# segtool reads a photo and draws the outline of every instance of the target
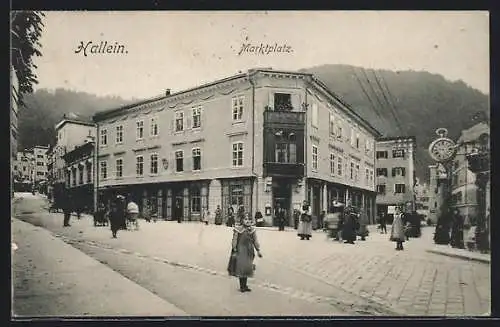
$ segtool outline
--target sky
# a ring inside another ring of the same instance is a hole
[[[149,98],[162,94],[167,87],[176,92],[256,67],[270,67],[274,69],[293,70],[326,64],[344,64],[377,69],[426,71],[439,74],[452,81],[460,80],[489,95],[489,15],[486,11],[454,12],[430,11],[426,12],[368,11],[319,11],[201,12],[164,11],[146,12],[87,12],[83,11],[65,12],[45,12],[43,35],[41,39],[43,57],[34,58],[39,83],[35,88],[64,88],[91,93],[102,96],[109,95],[130,99]],[[262,54],[245,52],[238,54],[244,44],[257,45],[276,44],[290,51]],[[123,45],[127,53],[89,54],[92,45],[102,42]],[[82,41],[87,46],[87,56],[81,51],[75,53]]]

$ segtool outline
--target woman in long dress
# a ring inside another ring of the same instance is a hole
[[[404,231],[404,226],[403,222],[401,209],[397,206],[392,225],[390,240],[394,242],[396,242],[396,251],[403,250],[403,242],[405,241],[406,237]]]
[[[255,268],[254,262],[255,254],[254,248],[256,250],[259,257],[262,257],[259,243],[257,239],[256,231],[251,218],[247,213],[240,222],[240,225],[236,226],[233,230],[232,249],[229,267],[228,268],[229,274],[239,278],[240,288],[240,292],[250,292],[251,290],[247,284],[248,277],[253,277]]]
[[[298,235],[302,241],[303,239],[309,240],[312,236],[312,219],[310,211],[310,207],[307,201],[304,201],[301,212],[299,225],[298,226]]]

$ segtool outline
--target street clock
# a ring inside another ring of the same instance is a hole
[[[446,137],[448,131],[444,128],[439,128],[436,133],[439,137],[430,144],[428,149],[429,153],[433,160],[440,162],[445,162],[451,159],[455,155],[456,151],[456,145],[454,141]]]

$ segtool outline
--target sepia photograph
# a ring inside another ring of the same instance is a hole
[[[239,317],[332,317],[475,317],[491,315],[490,36],[489,11],[10,11],[11,319],[126,317],[194,318]]]

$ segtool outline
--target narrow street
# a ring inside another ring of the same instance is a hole
[[[283,232],[267,228],[258,229],[258,235],[264,257],[256,260],[256,275],[249,283],[254,292],[241,294],[238,290],[237,280],[227,276],[226,268],[232,234],[229,228],[222,226],[169,222],[146,223],[142,220],[140,231],[120,231],[117,239],[112,239],[109,227],[94,227],[91,217],[84,215],[79,221],[73,215],[70,227],[62,228],[62,213],[48,213],[45,199],[31,194],[16,194],[12,227],[13,242],[18,248],[13,250],[14,312],[19,315],[82,315],[79,305],[55,307],[49,312],[37,307],[23,306],[25,301],[33,301],[30,292],[43,292],[43,287],[33,288],[37,284],[46,280],[35,280],[34,267],[27,264],[25,258],[35,255],[40,262],[37,266],[44,266],[43,260],[65,260],[58,265],[53,263],[54,271],[71,269],[72,265],[68,257],[57,258],[64,251],[51,251],[62,245],[43,244],[42,237],[30,236],[48,231],[56,241],[63,241],[115,272],[116,279],[104,278],[108,287],[115,287],[125,279],[146,295],[134,297],[134,302],[124,300],[121,307],[115,303],[109,308],[85,313],[91,315],[116,315],[133,314],[206,316],[281,315],[436,315],[482,315],[490,312],[490,265],[425,252],[432,241],[433,228],[423,228],[423,237],[405,242],[405,251],[394,251],[394,244],[388,241],[388,234],[379,234],[373,227],[367,241],[350,245],[327,241],[324,232],[315,232],[311,241],[300,241],[292,228]],[[84,287],[59,288],[67,299],[83,298],[86,292],[99,291],[89,284]],[[84,259],[74,255],[75,267]],[[28,230],[25,223],[40,227]],[[109,292],[110,298],[118,293]],[[41,254],[50,251],[50,256]],[[99,300],[107,295],[99,295]]]

